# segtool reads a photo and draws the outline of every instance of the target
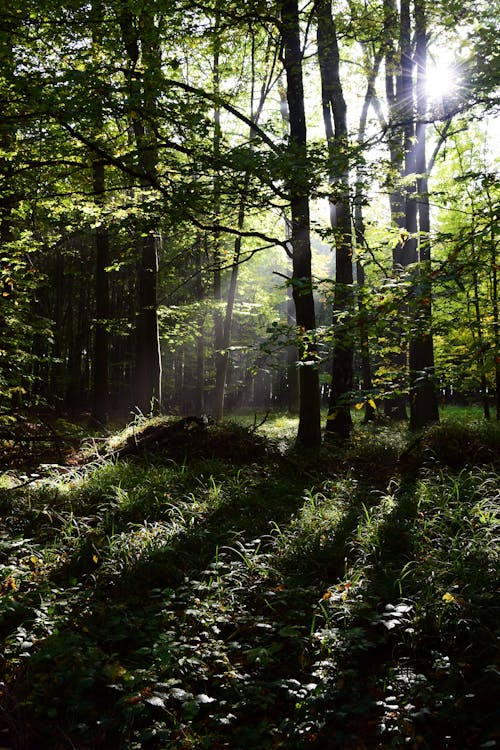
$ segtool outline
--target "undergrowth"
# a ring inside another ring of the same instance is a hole
[[[498,554],[499,428],[446,421],[411,441],[402,428],[359,426],[348,445],[325,445],[316,457],[298,455],[271,418],[257,433],[238,424],[214,428],[210,458],[193,451],[184,461],[159,452],[125,460],[99,459],[32,481],[7,472],[0,482],[0,677],[0,745],[17,750],[221,748],[416,748],[495,748],[500,740],[495,722]],[[111,438],[115,447],[131,432]]]

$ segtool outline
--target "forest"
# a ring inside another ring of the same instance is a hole
[[[498,0],[227,0],[69,0],[10,0],[0,11],[0,750],[131,750],[283,748],[455,750],[499,747],[500,731],[494,697],[498,689],[498,501],[500,494],[500,250],[500,61]]]

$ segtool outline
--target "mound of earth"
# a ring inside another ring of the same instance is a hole
[[[247,428],[234,424],[216,424],[207,417],[186,417],[175,421],[162,421],[151,424],[131,435],[123,446],[117,448],[110,456],[118,459],[147,454],[158,455],[178,461],[195,458],[210,458],[226,460],[237,463],[250,463],[269,455],[271,449],[268,441]]]

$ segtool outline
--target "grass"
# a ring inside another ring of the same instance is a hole
[[[324,446],[316,457],[297,455],[292,445],[295,423],[272,414],[254,435],[241,424],[212,428],[210,456],[193,449],[184,461],[158,453],[116,462],[104,460],[47,476],[20,487],[14,472],[0,480],[0,675],[0,744],[18,750],[221,748],[416,748],[495,748],[499,740],[494,697],[498,685],[497,654],[498,511],[500,431],[496,425],[448,419],[411,441],[403,428],[358,426],[349,445]],[[128,436],[124,433],[110,438],[115,447]]]

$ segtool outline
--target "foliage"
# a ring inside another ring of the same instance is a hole
[[[436,177],[436,192],[447,195],[447,210],[440,213],[438,234],[434,315],[437,338],[436,357],[442,385],[465,394],[481,391],[481,377],[490,391],[495,389],[497,349],[497,327],[495,310],[498,306],[496,288],[496,234],[498,230],[498,183],[488,164],[487,149],[484,132],[477,125],[470,133],[464,134],[457,123],[457,130],[451,137],[455,152],[439,165]],[[463,322],[456,326],[449,326],[451,310],[455,320]]]
[[[358,425],[349,444],[325,446],[319,456],[298,455],[283,438],[283,417],[270,415],[257,434],[239,424],[214,427],[211,454],[186,453],[184,460],[156,452],[124,461],[96,458],[89,449],[85,463],[26,482],[13,471],[4,474],[0,485],[0,541],[1,727],[13,748],[136,748],[275,747],[382,748],[491,747],[495,740],[495,642],[498,627],[494,586],[498,571],[497,520],[500,433],[495,425],[450,421],[423,434],[419,442],[401,430]],[[149,424],[137,419],[127,432],[111,437],[114,448]],[[446,445],[454,446],[455,461],[451,465]],[[473,465],[479,453],[486,463]]]
[[[358,297],[368,314],[367,331],[374,372],[373,391],[362,397],[390,398],[408,389],[403,367],[394,367],[394,354],[402,355],[417,326],[406,324],[404,306],[414,281],[414,268],[405,276],[392,270],[392,249],[399,243],[401,226],[388,214],[387,193],[410,183],[411,175],[400,186],[389,140],[401,141],[400,122],[384,122],[384,60],[399,34],[397,12],[387,19],[388,5],[351,3],[334,11],[340,54],[340,78],[346,96],[349,136],[343,147],[328,148],[319,124],[322,102],[314,35],[315,17],[301,8],[301,34],[309,51],[302,61],[306,83],[307,157],[299,171],[289,142],[277,5],[208,3],[189,9],[162,2],[73,2],[63,9],[52,0],[16,2],[5,9],[0,36],[0,243],[1,345],[0,356],[0,400],[2,408],[45,401],[58,408],[88,409],[101,371],[94,360],[97,331],[107,333],[109,410],[128,414],[137,405],[134,363],[140,337],[140,267],[144,240],[153,226],[158,258],[157,300],[145,308],[159,310],[163,356],[164,406],[187,412],[215,390],[217,356],[228,356],[228,406],[263,406],[265,401],[286,404],[283,394],[293,375],[286,372],[286,351],[273,357],[274,375],[258,350],[267,326],[280,321],[301,346],[307,344],[287,307],[286,284],[277,290],[273,273],[289,278],[290,261],[285,240],[290,184],[294,180],[311,195],[313,267],[323,281],[315,288],[318,329],[308,334],[328,360],[331,345],[356,349],[357,381],[360,318],[339,309],[325,337],[332,296],[340,292],[332,250],[341,239],[338,227],[331,228],[325,210],[333,192],[329,173],[337,180],[347,161],[356,172],[355,207],[362,209],[365,230],[352,253],[366,274],[367,284]],[[439,59],[446,44],[456,57],[454,93],[430,97],[429,147],[442,146],[429,192],[440,224],[432,273],[438,384],[447,387],[462,385],[476,395],[483,375],[492,390],[495,364],[491,252],[498,220],[494,149],[482,147],[483,118],[494,113],[498,98],[498,57],[495,53],[496,21],[488,4],[457,6],[453,1],[429,9],[429,54]],[[97,242],[105,234],[108,244],[106,313],[98,314]],[[479,323],[463,312],[473,303],[472,278],[478,271]],[[242,265],[233,311],[228,298],[234,261]],[[224,305],[230,345],[217,341]],[[462,207],[476,195],[475,216]],[[309,284],[296,278],[295,291],[306,292]],[[468,140],[466,163],[456,161]],[[273,383],[259,390],[258,377]],[[365,124],[357,115],[366,103]],[[480,343],[474,325],[485,333]]]

